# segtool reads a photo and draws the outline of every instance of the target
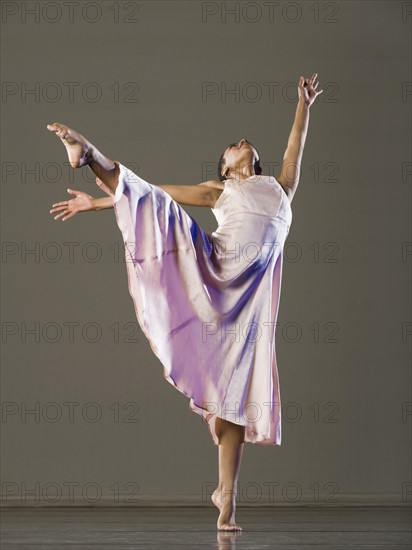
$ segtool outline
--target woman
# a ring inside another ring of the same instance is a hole
[[[281,445],[281,416],[279,386],[274,337],[280,294],[284,244],[292,221],[291,202],[298,186],[300,165],[309,121],[309,109],[319,93],[315,72],[310,79],[300,78],[298,85],[298,106],[278,179],[263,175],[257,150],[244,138],[226,148],[219,162],[218,178],[195,185],[152,185],[117,162],[106,157],[81,135],[60,123],[48,125],[48,129],[63,140],[72,168],[88,165],[97,176],[96,181],[109,197],[96,199],[86,193],[69,189],[76,198],[54,204],[51,213],[60,212],[54,218],[65,221],[77,213],[114,207],[117,221],[125,243],[128,283],[139,323],[164,368],[164,377],[190,400],[189,408],[203,417],[219,450],[219,483],[211,499],[220,512],[217,524],[218,530],[243,530],[235,521],[236,489],[244,442],[269,445]],[[211,235],[205,232],[179,204],[211,207],[219,227]]]

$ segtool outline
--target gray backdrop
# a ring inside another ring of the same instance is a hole
[[[75,2],[2,2],[2,195],[1,208],[2,252],[2,505],[134,504],[149,502],[207,502],[218,476],[217,452],[203,419],[188,409],[189,401],[163,378],[163,369],[138,325],[128,290],[121,238],[113,210],[81,214],[63,223],[49,214],[52,203],[69,198],[67,187],[102,196],[89,171],[68,169],[66,151],[57,138],[46,130],[46,123],[61,121],[80,131],[109,156],[129,166],[152,184],[194,184],[214,177],[218,158],[226,145],[245,136],[258,148],[266,174],[278,176],[295,112],[298,78],[317,72],[323,92],[312,107],[299,188],[292,203],[293,221],[286,246],[276,343],[283,411],[282,446],[246,445],[239,481],[238,503],[325,504],[372,502],[410,503],[412,490],[410,466],[411,384],[409,353],[411,338],[410,289],[411,242],[410,227],[410,112],[412,87],[409,63],[411,4],[399,1],[263,2],[140,1],[126,2]],[[183,207],[210,233],[217,224],[209,208]]]

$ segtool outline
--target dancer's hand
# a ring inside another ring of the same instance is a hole
[[[94,198],[90,195],[86,193],[81,191],[77,191],[70,188],[66,190],[71,194],[75,195],[77,196],[73,199],[66,201],[59,202],[52,205],[54,208],[49,212],[52,213],[59,211],[60,213],[54,217],[55,221],[63,216],[62,222],[70,218],[79,212],[85,211],[89,211],[94,210]]]
[[[314,73],[309,80],[304,78],[303,76],[300,77],[298,87],[299,100],[303,100],[309,108],[315,100],[318,95],[323,92],[323,89],[319,91],[315,90],[320,82],[316,82],[317,77],[317,73]]]

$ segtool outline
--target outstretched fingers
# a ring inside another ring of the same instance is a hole
[[[68,214],[64,217],[63,217],[61,221],[63,222],[70,218],[76,214],[76,212],[71,212],[68,211],[64,212],[56,217],[65,216],[63,215]]]
[[[69,213],[69,210],[65,207],[60,207],[59,209],[55,209],[53,212],[60,210],[61,210],[61,212],[55,216],[54,215],[54,220],[56,220]]]
[[[67,208],[68,203],[67,202],[65,203],[59,203],[53,204],[53,207],[56,207],[51,210],[50,209],[50,213],[58,212],[62,210],[66,210]]]
[[[309,80],[306,79],[305,81],[307,84],[307,88],[310,89],[318,95],[323,92],[323,89],[319,90],[317,90],[318,84],[319,86],[319,81],[317,81],[318,73],[313,73]]]
[[[55,216],[54,215],[54,220],[56,220],[62,217],[71,214],[69,215],[74,215],[75,211],[71,213],[68,207],[68,203],[67,201],[65,202],[57,203],[52,206],[56,207],[49,211],[52,213],[58,212],[60,213]],[[65,221],[66,218],[71,216],[67,216],[61,221]]]

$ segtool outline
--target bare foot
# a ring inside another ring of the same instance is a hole
[[[62,124],[58,123],[54,123],[46,125],[48,130],[55,133],[61,139],[67,150],[70,164],[74,168],[79,168],[87,164],[91,158],[91,152],[92,146],[82,135]]]
[[[220,513],[217,523],[217,529],[224,531],[243,531],[243,528],[236,523],[234,518],[235,514],[235,496],[232,497],[230,493],[222,498],[222,490],[216,489],[213,493],[211,499],[214,505],[219,509]]]

